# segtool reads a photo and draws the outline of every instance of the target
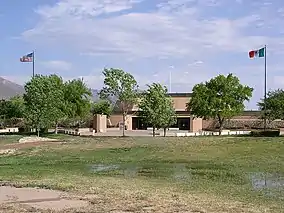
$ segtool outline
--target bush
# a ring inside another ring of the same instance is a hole
[[[276,137],[280,136],[280,130],[267,130],[265,131],[251,131],[250,135],[254,137]]]

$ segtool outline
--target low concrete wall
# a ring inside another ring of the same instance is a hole
[[[0,133],[4,133],[15,132],[19,132],[19,128],[6,128],[4,129],[0,129]]]
[[[181,137],[198,136],[218,136],[219,134],[218,132],[202,131],[198,132],[194,132],[182,133],[175,133],[175,136],[177,137]],[[223,131],[222,130],[221,135],[246,135],[250,134],[251,131]]]
[[[59,133],[65,134],[72,135],[80,136],[81,135],[80,131],[77,131],[73,129],[59,129],[58,132]]]

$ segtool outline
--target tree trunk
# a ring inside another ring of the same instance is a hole
[[[37,128],[37,135],[39,138],[40,134],[40,128]]]
[[[219,131],[219,136],[221,136],[222,130],[222,126],[220,124]]]
[[[126,117],[125,119],[126,115],[124,111],[123,114],[123,132],[122,136],[125,137],[125,121]]]
[[[55,134],[58,134],[58,123],[56,123],[55,128]]]
[[[164,128],[164,137],[166,137],[166,129],[168,128]]]
[[[153,137],[155,137],[155,127],[153,125],[153,131],[152,129],[153,133]]]
[[[219,127],[219,135],[220,137],[223,129],[224,118],[222,118],[219,116],[218,115]]]

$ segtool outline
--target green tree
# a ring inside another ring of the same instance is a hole
[[[110,116],[112,112],[112,108],[111,103],[107,100],[100,100],[100,101],[93,103],[92,107],[92,111],[91,109],[93,115],[96,114],[103,114],[107,116],[108,117]]]
[[[92,94],[91,89],[87,87],[88,86],[84,83],[83,79],[73,79],[73,80],[66,82],[64,88],[65,111],[65,112],[68,117],[69,118],[79,122],[80,124],[80,121],[85,119],[90,115],[91,105],[91,98]]]
[[[148,85],[148,89],[146,91],[143,95],[141,100],[139,104],[139,111],[138,113],[149,126],[150,124],[153,128],[153,138],[155,135],[155,129],[158,128],[163,128],[164,130],[164,136],[166,136],[166,129],[176,122],[176,116],[175,111],[173,107],[173,103],[171,99],[167,93],[167,88],[162,86],[163,85],[156,83],[151,84],[153,85]]]
[[[5,125],[14,126],[19,125],[23,119],[24,117],[24,112],[25,108],[23,98],[20,96],[16,96],[14,97],[13,97],[9,100],[1,100],[0,103],[0,118],[2,122],[1,122],[3,127],[7,126]]]
[[[125,127],[126,116],[133,106],[133,105],[137,103],[138,99],[138,86],[136,81],[134,77],[129,73],[122,71],[124,70],[111,68],[109,69],[104,69],[103,74],[105,78],[104,81],[104,86],[100,93],[101,98],[105,99],[111,97],[116,97],[118,100],[119,106],[118,106],[122,112],[122,115],[123,127]],[[123,136],[125,136],[125,128],[123,128]]]
[[[57,124],[60,119],[65,116],[65,111],[64,90],[62,78],[55,75],[45,76],[41,75],[37,75],[25,84],[25,91],[24,98],[26,109],[26,118],[28,122],[32,127],[36,129],[39,137],[40,129],[45,128],[51,127],[52,125]]]
[[[17,118],[23,118],[24,116],[24,110],[25,106],[24,105],[24,101],[22,97],[20,96],[16,96],[14,97],[13,97],[9,100],[1,100],[0,103],[0,114],[2,117],[6,116],[4,117],[8,119]]]
[[[252,96],[253,88],[240,84],[239,78],[232,74],[226,75],[228,76],[219,75],[207,82],[198,84],[194,86],[192,96],[187,106],[187,110],[191,112],[194,116],[207,119],[209,118],[213,119],[217,119],[219,126],[219,136],[223,128],[224,121],[233,117],[241,113],[245,109],[244,101],[248,101]]]
[[[8,101],[10,101],[12,106],[12,110],[10,110],[10,116],[8,117],[13,118],[23,118],[24,116],[25,108],[23,96],[18,96],[18,95],[13,97]]]
[[[266,118],[270,121],[272,121],[278,119],[284,120],[284,90],[282,89],[276,89],[278,90],[270,91],[267,94],[266,103]],[[265,108],[264,100],[262,99],[258,104],[259,108],[262,112],[263,116],[265,116],[264,114]]]

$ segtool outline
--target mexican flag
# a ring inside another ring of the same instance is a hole
[[[249,58],[262,57],[266,56],[265,55],[265,47],[262,48],[257,50],[253,50],[249,51]]]

